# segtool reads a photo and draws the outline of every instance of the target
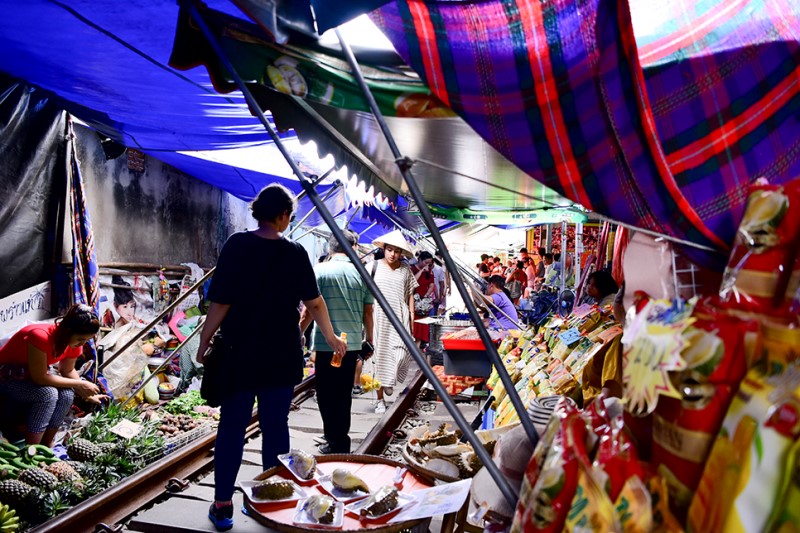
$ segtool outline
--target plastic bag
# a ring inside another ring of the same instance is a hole
[[[786,297],[794,269],[800,235],[800,180],[795,180],[784,186],[775,186],[759,183],[751,186],[746,209],[738,230],[736,239],[725,271],[720,293],[721,301],[728,307],[743,311],[774,316],[786,316],[788,309]]]

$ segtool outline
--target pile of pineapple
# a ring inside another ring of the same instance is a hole
[[[0,533],[14,532],[45,521],[68,509],[85,498],[85,485],[82,477],[70,463],[58,459],[48,447],[40,445],[25,445],[18,447],[6,442],[0,442],[0,517]]]

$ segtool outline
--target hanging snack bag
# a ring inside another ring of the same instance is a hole
[[[578,472],[578,481],[573,500],[566,518],[564,531],[577,532],[601,531],[611,533],[622,533],[623,529],[619,522],[614,504],[601,486],[591,467],[582,457],[577,460]]]
[[[742,533],[752,531],[764,531],[770,518],[779,504],[784,469],[790,457],[790,450],[800,434],[800,368],[793,365],[780,374],[766,377],[758,370],[754,369],[745,378],[732,402],[710,455],[689,511],[688,522],[690,531]]]
[[[688,368],[673,377],[683,395],[681,399],[661,397],[654,413],[652,459],[659,472],[667,481],[674,513],[684,517],[703,472],[704,466],[738,386],[747,371],[747,359],[744,352],[744,336],[748,327],[748,322],[718,312],[712,308],[698,305],[693,313],[694,323],[684,331],[683,337],[687,344],[681,354]]]
[[[795,262],[800,234],[800,181],[796,180],[784,186],[756,184],[751,186],[747,204],[725,272],[720,292],[721,301],[728,307],[743,311],[774,316],[785,316],[787,309],[785,298]]]
[[[800,530],[800,439],[792,447],[788,455],[781,482],[779,504],[771,515],[768,531],[776,531],[782,533],[795,533]]]
[[[559,402],[542,439],[538,444],[526,470],[513,522],[511,528],[511,533],[556,532],[560,533],[563,529],[578,485],[578,453],[585,453],[586,425],[573,402],[564,399]]]

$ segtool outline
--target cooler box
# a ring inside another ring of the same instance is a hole
[[[442,339],[444,350],[444,367],[446,375],[451,375],[481,377],[488,377],[491,373],[492,365],[486,353],[485,346],[481,340],[472,340],[450,339]]]

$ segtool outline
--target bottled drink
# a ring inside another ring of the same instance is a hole
[[[337,352],[333,354],[331,362],[331,366],[336,367],[340,367],[343,359],[344,353],[340,353]],[[347,336],[346,332],[342,332],[339,337],[347,344]]]

